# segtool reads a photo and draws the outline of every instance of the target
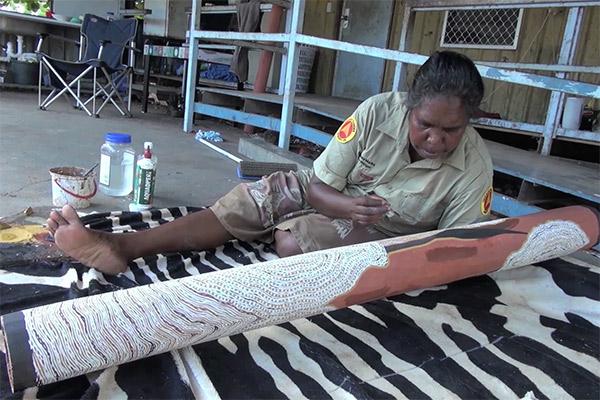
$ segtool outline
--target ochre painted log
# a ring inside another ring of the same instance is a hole
[[[573,206],[515,218],[502,219],[457,229],[450,229],[327,250],[226,270],[48,305],[9,314],[2,317],[8,369],[13,390],[50,383],[104,368],[269,325],[277,324],[421,288],[429,287],[502,269],[512,268],[566,255],[598,243],[600,232],[598,214],[590,208]]]

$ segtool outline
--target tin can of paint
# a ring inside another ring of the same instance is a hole
[[[54,206],[61,207],[65,205],[69,205],[76,209],[90,207],[90,199],[97,193],[97,184],[95,180],[95,170],[85,176],[87,169],[78,167],[57,167],[49,169],[52,179],[52,197]]]

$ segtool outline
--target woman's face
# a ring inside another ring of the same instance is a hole
[[[465,108],[457,97],[441,95],[425,100],[409,113],[409,137],[412,148],[413,162],[423,159],[436,159],[454,150],[458,145],[464,133],[469,121],[469,116]]]

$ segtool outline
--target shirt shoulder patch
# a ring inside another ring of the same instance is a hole
[[[348,118],[344,122],[337,131],[335,136],[337,141],[341,143],[347,143],[355,137],[357,130],[357,125],[355,117],[353,115]]]
[[[482,198],[481,205],[481,213],[485,216],[486,216],[490,213],[492,201],[493,193],[493,188],[490,186],[483,196]]]

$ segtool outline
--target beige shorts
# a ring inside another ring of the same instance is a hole
[[[240,240],[273,243],[275,229],[290,231],[303,252],[307,252],[382,239],[388,236],[371,227],[355,228],[350,219],[332,219],[317,213],[307,203],[305,189],[294,172],[277,172],[256,182],[240,184],[220,199],[210,208],[227,231]]]

